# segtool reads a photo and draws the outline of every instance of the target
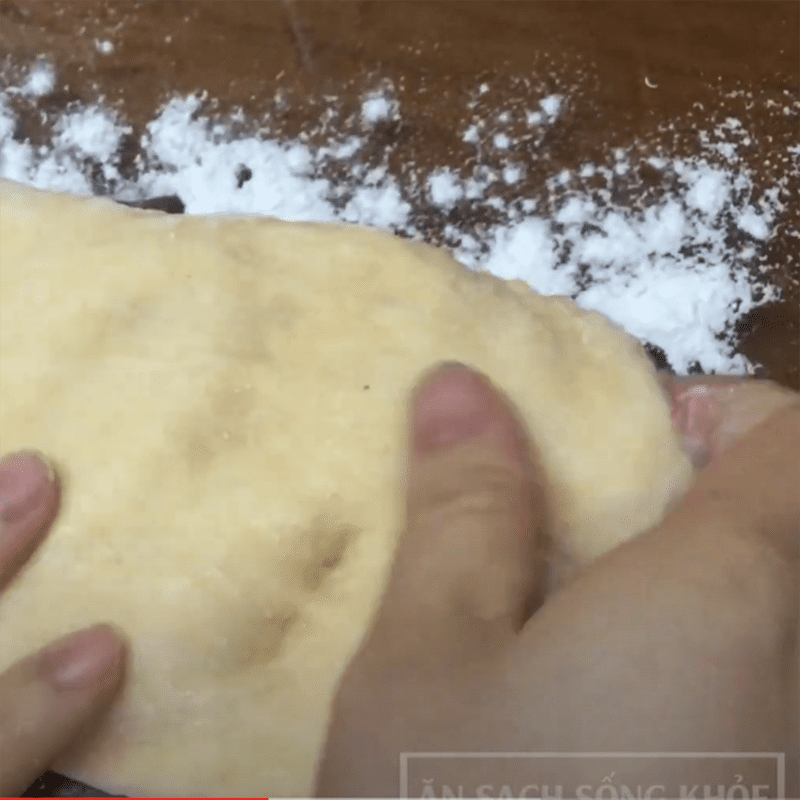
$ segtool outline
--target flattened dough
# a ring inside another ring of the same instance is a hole
[[[63,480],[63,508],[50,536],[0,602],[0,668],[68,630],[105,619],[122,626],[133,640],[128,689],[100,732],[57,767],[106,791],[163,795],[301,795],[309,793],[335,684],[367,627],[382,590],[403,516],[400,492],[407,394],[422,371],[440,359],[458,359],[486,372],[520,406],[556,490],[554,538],[573,563],[582,564],[660,520],[668,501],[686,487],[692,471],[671,429],[669,409],[640,345],[600,315],[580,311],[569,299],[539,297],[525,284],[467,271],[442,252],[359,227],[294,224],[264,218],[172,216],[40,191],[3,181],[0,234],[0,449],[35,447],[53,457]]]

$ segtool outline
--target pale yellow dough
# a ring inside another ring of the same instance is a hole
[[[671,429],[669,409],[640,344],[599,315],[581,311],[568,299],[539,297],[525,285],[467,271],[442,252],[358,227],[293,224],[264,218],[169,216],[2,183],[0,241],[0,447],[3,453],[30,446],[51,455],[63,480],[63,508],[48,540],[0,602],[0,668],[65,632],[104,619],[122,626],[133,642],[128,688],[101,731],[57,767],[106,791],[168,795],[307,795],[336,682],[374,613],[404,518],[399,477],[404,464],[406,396],[422,371],[439,359],[458,359],[486,372],[521,408],[556,490],[554,538],[574,563],[584,563],[660,520],[669,500],[685,488],[692,472]]]

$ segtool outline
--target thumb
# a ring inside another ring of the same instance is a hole
[[[424,376],[413,395],[409,418],[409,456],[407,478],[406,527],[398,547],[383,606],[383,623],[394,631],[403,630],[407,647],[424,648],[452,662],[459,652],[488,654],[518,633],[534,605],[540,601],[543,586],[545,515],[543,480],[533,460],[524,428],[510,401],[487,378],[462,365],[449,363],[440,366]]]

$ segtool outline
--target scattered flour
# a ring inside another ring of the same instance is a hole
[[[428,179],[428,188],[432,202],[442,207],[449,208],[464,197],[465,192],[458,180],[458,176],[452,172],[447,170],[442,170],[432,174]]]
[[[562,108],[563,98],[559,95],[549,95],[541,101],[540,106],[543,111],[548,117],[552,119],[558,116]]]
[[[392,116],[395,109],[392,101],[381,95],[376,95],[366,98],[362,105],[362,118],[366,124],[373,124],[381,120]]]
[[[33,97],[51,91],[56,82],[53,68],[38,62],[21,85],[0,92],[0,175],[40,187],[89,194],[97,191],[98,174],[121,200],[177,194],[190,214],[233,212],[271,215],[290,220],[343,221],[373,226],[420,238],[414,220],[418,207],[440,209],[443,241],[469,268],[487,270],[504,278],[523,278],[539,293],[571,295],[581,306],[601,311],[647,343],[661,348],[672,366],[682,373],[699,364],[704,371],[747,371],[751,365],[734,351],[731,332],[737,317],[777,293],[758,294],[749,279],[749,266],[772,235],[778,208],[778,191],[763,193],[758,203],[750,202],[751,178],[741,164],[721,167],[718,159],[732,158],[749,133],[737,119],[728,118],[705,137],[704,146],[718,161],[676,159],[663,152],[645,157],[622,148],[612,152],[605,163],[584,163],[577,171],[559,170],[546,179],[547,203],[523,196],[514,201],[503,200],[492,190],[521,183],[528,154],[507,133],[489,133],[495,148],[508,151],[508,161],[499,170],[478,158],[460,171],[433,167],[416,185],[402,185],[383,167],[368,168],[359,158],[378,121],[400,116],[399,105],[385,93],[368,95],[361,104],[361,130],[334,135],[323,148],[259,136],[234,136],[226,125],[202,117],[199,97],[173,99],[149,125],[142,143],[137,183],[122,177],[119,161],[124,137],[132,130],[107,109],[96,107],[65,111],[55,126],[49,147],[39,148],[14,138],[17,124],[11,101],[14,96]],[[663,175],[665,190],[618,204],[608,189],[590,190],[586,182],[599,176],[609,181],[630,181],[644,164]],[[563,94],[550,94],[539,100],[539,109],[522,116],[531,127],[554,125],[567,104]],[[350,178],[343,182],[325,179],[321,167],[332,159],[346,167]],[[463,141],[479,146],[483,121],[472,119],[462,134]],[[490,224],[461,222],[490,212],[501,220]],[[503,112],[495,121],[511,125],[511,113]],[[476,94],[487,95],[490,86],[481,84]]]
[[[493,141],[494,146],[499,149],[506,149],[510,147],[511,141],[509,137],[505,134],[498,134],[494,136]]]
[[[25,82],[18,88],[18,92],[26,96],[35,97],[42,96],[54,90],[56,77],[55,72],[51,65],[45,61],[40,61],[31,69]]]
[[[463,135],[463,141],[470,143],[476,143],[479,141],[478,130],[478,125],[470,125],[466,130]]]

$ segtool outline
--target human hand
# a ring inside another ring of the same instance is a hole
[[[16,663],[0,676],[0,796],[18,796],[66,750],[109,705],[122,682],[125,647],[120,635],[108,625],[96,625],[61,638],[44,649]],[[0,461],[0,592],[8,585],[46,535],[57,512],[60,493],[56,476],[41,459],[29,453],[16,453]]]
[[[425,377],[413,400],[406,524],[384,598],[369,633],[344,674],[337,693],[316,789],[319,796],[397,796],[442,795],[445,786],[466,796],[517,796],[526,786],[528,796],[602,796],[638,786],[651,797],[679,796],[696,786],[724,794],[738,779],[738,796],[776,795],[775,760],[755,759],[646,758],[430,759],[410,761],[407,787],[400,784],[400,753],[579,753],[782,752],[787,754],[786,797],[797,793],[798,711],[798,544],[800,524],[800,398],[765,382],[736,379],[665,379],[677,428],[700,469],[693,487],[662,524],[609,553],[538,607],[542,569],[536,554],[547,511],[544,483],[509,401],[485,379],[463,368],[449,367]]]
[[[797,393],[769,381],[727,376],[698,376],[686,378],[661,373],[661,381],[672,402],[673,425],[682,437],[684,448],[697,467],[703,467],[719,457],[742,437],[779,411],[798,404],[800,397]]]

